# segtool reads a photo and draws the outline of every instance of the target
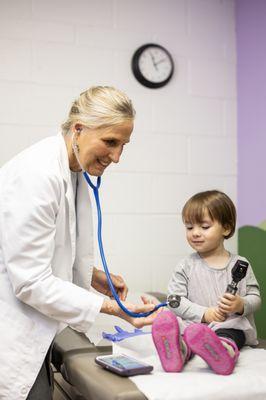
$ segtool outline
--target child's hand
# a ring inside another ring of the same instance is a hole
[[[225,293],[218,303],[218,307],[219,311],[225,314],[234,313],[243,314],[244,308],[244,300],[238,294],[234,295],[229,293]]]
[[[222,322],[225,321],[226,317],[226,315],[221,311],[220,311],[218,307],[211,307],[213,308],[208,308],[205,312],[203,317],[202,322],[210,323],[214,321],[218,322]]]

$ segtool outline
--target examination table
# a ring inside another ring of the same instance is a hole
[[[75,331],[68,327],[63,330],[56,338],[54,344],[52,354],[52,361],[54,372],[54,400],[143,400],[147,399],[144,395],[138,388],[129,378],[121,377],[103,369],[93,361],[98,354],[112,354],[112,346],[107,344],[107,346],[96,346],[83,334]],[[150,293],[161,301],[165,301],[165,296],[160,293]],[[266,349],[266,339],[261,340],[258,347]]]
[[[96,364],[94,360],[97,354],[109,354],[113,351],[111,346],[101,347],[95,347],[85,335],[74,331],[70,328],[67,328],[59,334],[55,340],[52,358],[54,369],[54,381],[55,385],[54,400],[136,400],[145,400],[146,398],[139,390],[135,384],[129,378],[120,377],[105,370]],[[266,349],[266,340],[261,340],[258,347]]]
[[[94,360],[97,355],[102,354],[112,354],[112,345],[100,346],[96,347],[84,334],[77,332],[68,327],[63,330],[56,338],[54,344],[52,354],[52,362],[54,369],[54,400],[119,400],[146,400],[145,396],[130,379],[113,374],[96,364]],[[164,293],[146,293],[155,297],[161,302],[165,301],[166,297]]]
[[[120,377],[105,370],[96,364],[94,360],[97,354],[111,354],[112,350],[112,346],[104,347],[95,347],[84,335],[74,331],[69,328],[67,328],[60,333],[55,341],[52,358],[53,366],[55,367],[54,380],[55,387],[54,394],[54,400],[65,400],[69,399],[78,400],[113,400],[117,399],[122,400],[145,400],[146,398],[131,380],[127,378]]]

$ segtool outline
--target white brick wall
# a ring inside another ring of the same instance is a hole
[[[131,290],[165,290],[171,272],[177,260],[190,251],[185,239],[180,214],[184,202],[195,192],[212,188],[218,188],[225,191],[236,201],[236,69],[234,7],[234,0],[89,0],[0,0],[0,100],[0,132],[2,145],[0,149],[0,165],[25,147],[41,138],[55,133],[64,119],[71,101],[85,88],[97,84],[113,85],[125,91],[133,100],[137,113],[134,136],[131,144],[126,147],[120,164],[110,167],[103,178],[102,197],[104,216],[103,232],[107,258],[112,271],[121,273],[127,280]],[[175,60],[176,72],[171,82],[164,88],[157,90],[146,89],[137,83],[130,70],[130,60],[135,49],[141,45],[152,41],[167,47]],[[236,251],[236,239],[232,239],[228,245],[232,251]]]

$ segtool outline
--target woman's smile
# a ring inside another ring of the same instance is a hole
[[[110,163],[111,162],[102,161],[99,159],[97,159],[97,161],[102,167],[106,168]]]

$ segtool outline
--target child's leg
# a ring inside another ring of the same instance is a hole
[[[215,332],[220,338],[224,347],[226,348],[231,356],[234,356],[245,344],[246,340],[244,332],[242,330],[234,329],[226,329],[222,328],[215,331]]]
[[[234,329],[222,328],[215,331],[215,332],[222,340],[222,338],[226,338],[233,341],[237,346],[239,351],[244,346],[246,341],[245,334],[242,330]]]
[[[192,352],[198,355],[205,360],[210,367],[218,374],[225,375],[231,374],[235,366],[235,364],[239,355],[239,351],[234,341],[226,338],[219,338],[216,333],[205,324],[196,324],[196,323],[188,326],[185,330],[184,335],[184,339]]]
[[[178,322],[176,316],[170,311],[164,311],[159,313],[153,323],[152,328],[152,337],[163,367],[166,372],[180,372],[182,369],[184,364],[190,356],[191,353],[181,336]]]

